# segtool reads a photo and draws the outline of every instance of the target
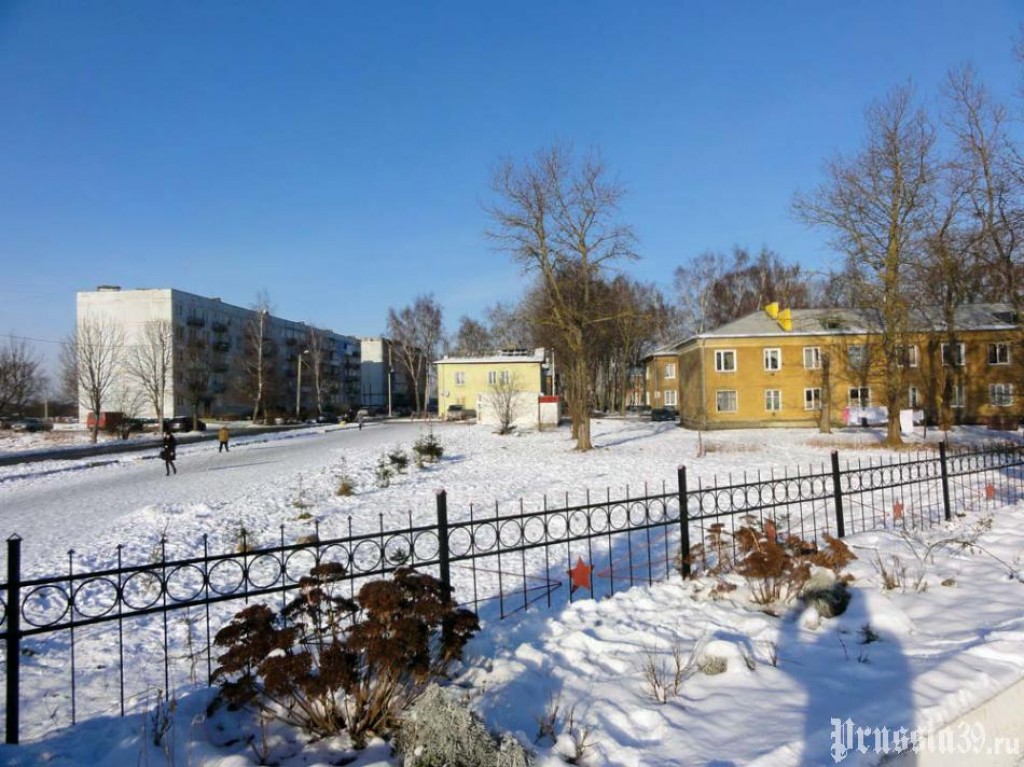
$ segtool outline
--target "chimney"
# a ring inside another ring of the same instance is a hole
[[[777,319],[779,312],[779,306],[778,302],[772,302],[763,307],[766,313],[772,320]]]
[[[778,312],[777,320],[782,330],[789,332],[792,330],[792,325],[791,310],[787,308]]]

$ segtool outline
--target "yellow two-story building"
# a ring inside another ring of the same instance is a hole
[[[551,396],[553,372],[546,349],[505,350],[477,357],[446,357],[436,361],[439,414],[441,418],[456,419],[475,417],[482,423],[496,423],[510,417],[513,424],[524,428],[558,422],[558,405]]]
[[[901,408],[922,410],[935,422],[942,404],[950,405],[956,423],[1015,422],[1021,411],[1015,389],[1024,369],[1024,351],[1019,346],[1021,328],[1011,307],[999,303],[958,307],[951,330],[927,307],[914,308],[902,340],[899,371],[891,383],[883,363],[877,319],[870,310],[828,309],[781,310],[775,304],[663,350],[648,358],[648,403],[665,405],[668,381],[678,381],[674,398],[678,401],[681,424],[695,428],[726,428],[818,425],[823,417],[838,425],[883,409],[887,385],[899,387]]]

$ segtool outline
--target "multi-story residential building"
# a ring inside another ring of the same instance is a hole
[[[502,416],[498,411],[506,408],[513,424],[525,427],[536,427],[542,423],[558,423],[558,404],[551,395],[551,367],[549,357],[544,348],[530,350],[520,349],[496,351],[492,354],[478,357],[446,357],[436,362],[439,413],[443,419],[451,406],[459,406],[464,409],[475,411],[480,423],[496,424]]]
[[[360,400],[363,406],[374,408],[381,412],[391,414],[397,411],[410,411],[416,408],[413,378],[404,362],[405,357],[399,344],[387,338],[362,338],[362,355]],[[422,372],[417,383],[421,401],[424,405],[429,397],[428,386],[429,362],[419,354],[422,364],[417,363]]]
[[[680,376],[678,351],[674,348],[658,349],[650,355],[647,359],[643,384],[644,388],[643,402],[638,404],[643,404],[653,408],[679,407]]]
[[[104,408],[153,418],[156,414],[152,401],[142,395],[139,381],[131,374],[130,356],[152,339],[146,329],[160,324],[168,329],[172,340],[171,361],[163,407],[165,417],[197,414],[201,416],[238,416],[253,413],[252,369],[256,346],[262,346],[265,410],[272,414],[316,414],[319,409],[330,411],[360,403],[361,340],[225,303],[218,298],[209,298],[173,289],[146,289],[124,290],[114,286],[105,286],[76,294],[78,323],[93,319],[103,320],[116,329],[124,348],[119,356],[121,369]],[[87,418],[86,408],[80,405],[80,418]]]
[[[667,384],[675,379],[682,425],[698,428],[714,428],[817,425],[824,412],[837,425],[847,416],[886,406],[885,387],[890,384],[883,364],[877,315],[869,310],[829,309],[781,310],[774,304],[708,332],[699,334],[647,358],[647,401],[664,405]],[[1015,390],[1024,370],[1024,354],[1019,345],[1021,327],[1011,307],[999,303],[958,307],[951,328],[941,321],[937,311],[917,306],[911,311],[898,378],[901,408],[923,410],[930,421],[937,421],[941,403],[950,404],[956,423],[1015,421],[1022,409]]]

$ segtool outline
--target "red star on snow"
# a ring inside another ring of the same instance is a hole
[[[570,593],[574,593],[577,588],[583,588],[591,590],[591,575],[593,567],[584,563],[581,557],[578,557],[577,563],[567,572],[570,577]]]

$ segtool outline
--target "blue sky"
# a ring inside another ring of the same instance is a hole
[[[431,292],[444,307],[448,327],[500,300],[516,300],[524,280],[505,255],[493,251],[484,235],[490,175],[500,157],[523,158],[557,141],[598,149],[629,191],[622,218],[636,228],[642,260],[627,267],[632,276],[670,288],[672,271],[685,259],[705,250],[767,246],[810,269],[825,269],[832,259],[823,232],[809,231],[789,214],[793,192],[817,186],[826,157],[858,149],[863,133],[863,109],[893,86],[912,79],[924,104],[936,100],[938,84],[950,68],[971,61],[996,95],[1011,101],[1021,81],[1011,48],[1024,14],[1020,0],[957,2],[419,2],[208,2],[0,0],[0,332],[57,342],[74,327],[74,292],[107,283],[131,287],[175,287],[247,307],[265,289],[280,315],[355,335],[381,334],[388,310]],[[55,345],[39,344],[39,353],[52,358]]]

